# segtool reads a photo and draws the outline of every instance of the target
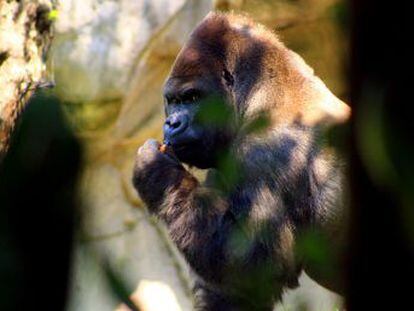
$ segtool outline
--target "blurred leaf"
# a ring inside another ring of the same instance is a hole
[[[384,115],[384,95],[380,88],[371,85],[364,88],[365,91],[361,100],[361,106],[359,115],[356,115],[356,125],[359,151],[365,165],[373,181],[382,185],[390,186],[394,184],[397,177],[387,149],[385,135],[387,130]]]
[[[263,112],[264,113],[261,113],[252,120],[248,122],[246,122],[243,126],[243,132],[246,134],[257,133],[261,132],[267,128],[271,123],[270,117],[267,113]]]
[[[319,263],[320,264],[325,264],[329,256],[329,251],[327,246],[323,238],[319,235],[313,232],[308,232],[301,237],[303,238],[299,240],[298,247],[300,251],[306,258]]]
[[[57,20],[57,19],[59,15],[59,14],[58,10],[54,9],[52,9],[48,14],[48,18],[50,21],[54,21]]]
[[[108,283],[112,291],[115,295],[118,298],[124,303],[133,311],[139,311],[139,309],[132,301],[129,296],[132,291],[132,290],[128,289],[124,282],[118,273],[117,274],[107,261],[103,265],[103,269],[107,278]]]
[[[323,273],[323,275],[332,276],[334,272],[333,269],[334,258],[333,257],[334,251],[326,236],[322,233],[314,230],[309,230],[299,235],[297,240],[296,249],[298,256],[302,258],[307,265]]]
[[[233,115],[230,108],[223,100],[218,97],[211,97],[206,100],[201,104],[196,116],[196,122],[197,122],[203,125],[209,126],[213,125],[214,126],[219,126],[217,127],[229,125],[233,120]]]
[[[337,22],[340,26],[340,30],[347,32],[350,28],[350,20],[349,3],[340,1],[336,3],[329,8],[329,12],[328,12]]]
[[[252,245],[253,241],[249,240],[243,222],[239,222],[238,225],[233,228],[230,233],[228,242],[227,247],[229,249],[229,253],[233,254],[232,260],[242,260],[243,257],[247,255]]]
[[[338,154],[342,155],[346,155],[349,151],[350,148],[348,138],[351,134],[351,127],[349,123],[345,123],[347,124],[342,124],[333,126],[328,129],[321,137],[322,141],[322,145],[326,141],[327,145],[334,148],[338,151]],[[322,146],[317,143],[316,143],[317,146]]]
[[[10,147],[0,166],[0,310],[64,310],[67,297],[69,271],[74,230],[77,224],[78,211],[77,182],[81,159],[81,147],[62,114],[60,101],[48,92],[37,92],[30,100],[12,136]]]
[[[235,186],[239,184],[243,177],[243,171],[241,165],[237,159],[231,151],[227,151],[219,154],[217,163],[217,168],[220,173],[222,178],[216,180],[216,185],[221,190],[229,192],[233,190]]]

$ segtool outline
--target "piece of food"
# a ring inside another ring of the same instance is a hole
[[[164,143],[165,144],[163,144],[159,147],[159,151],[162,153],[166,153],[167,151],[168,145]]]

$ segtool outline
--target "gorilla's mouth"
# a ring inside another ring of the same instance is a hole
[[[211,151],[210,153],[208,147],[203,139],[193,140],[184,142],[176,143],[172,143],[170,144],[175,154],[179,160],[187,164],[203,169],[208,168],[213,166],[213,160],[211,156]]]
[[[182,162],[180,155],[186,154],[190,154],[192,149],[193,149],[192,144],[193,143],[180,143],[178,144],[170,144],[171,147],[174,152],[179,158]]]
[[[225,130],[204,130],[198,129],[197,131],[193,131],[190,135],[186,131],[186,135],[182,135],[173,137],[168,137],[170,138],[168,142],[177,157],[180,161],[192,166],[194,166],[203,169],[215,167],[217,163],[217,156],[223,152],[227,148],[231,141],[229,135],[225,135]]]
[[[196,145],[197,146],[200,145],[200,139],[190,139],[186,138],[188,139],[173,139],[163,141],[173,149],[175,153],[179,152],[188,151],[194,149]]]
[[[185,142],[187,143],[179,143],[174,144],[170,143],[170,144],[172,148],[175,152],[184,151],[187,149],[191,148],[191,144],[193,143]]]
[[[185,141],[177,142],[170,142],[169,144],[177,155],[180,154],[188,154],[197,153],[197,152],[203,145],[202,141],[200,139],[198,140]]]

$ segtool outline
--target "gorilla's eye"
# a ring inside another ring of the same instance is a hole
[[[186,102],[194,102],[200,99],[202,94],[201,95],[201,91],[196,89],[190,89],[185,91],[184,91],[182,95],[180,97],[181,102],[185,103]]]
[[[178,93],[171,94],[165,95],[165,100],[167,105],[185,104],[197,102],[196,101],[203,97],[203,94],[201,90],[192,88],[193,89],[188,89]]]
[[[167,101],[168,104],[177,104],[178,103],[178,99],[176,98],[168,98]]]

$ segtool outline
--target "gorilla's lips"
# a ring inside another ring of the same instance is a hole
[[[190,140],[192,141],[177,142],[173,141],[169,142],[169,144],[176,154],[185,154],[189,155],[193,153],[198,151],[202,144],[201,141],[197,140]]]
[[[178,159],[183,162],[189,165],[197,167],[203,169],[209,168],[214,166],[213,158],[207,143],[202,139],[198,139],[182,142],[170,142],[170,145]]]
[[[199,141],[200,139],[186,137],[182,137],[178,136],[179,137],[164,137],[164,144],[165,144],[169,146],[173,149],[175,153],[182,152],[188,149],[190,150],[194,148],[194,146],[199,145]]]
[[[169,143],[175,154],[180,161],[192,166],[202,169],[204,169],[216,167],[217,161],[217,155],[219,154],[228,147],[230,141],[228,136],[219,133],[219,132],[205,130],[199,132],[197,136],[187,137],[187,139],[172,139]]]
[[[190,165],[194,165],[198,167],[198,163],[197,159],[201,154],[205,153],[206,149],[203,129],[202,129],[195,125],[191,125],[193,126],[188,126],[185,130],[178,133],[172,133],[168,131],[164,131],[164,143],[170,146],[179,160]]]

